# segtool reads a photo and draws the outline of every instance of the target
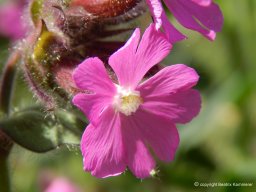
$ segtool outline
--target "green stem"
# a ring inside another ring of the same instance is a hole
[[[11,99],[13,87],[15,77],[16,69],[16,65],[19,60],[21,56],[20,51],[16,50],[10,56],[7,62],[1,78],[0,87],[0,110],[6,114],[8,115],[9,113],[9,111]]]
[[[20,51],[16,50],[10,56],[6,64],[1,78],[0,87],[0,112],[1,112],[8,116],[10,112],[10,107],[11,103],[12,93],[14,82],[16,71],[16,65],[17,63],[20,59],[21,55]],[[8,168],[8,156],[13,144],[12,140],[1,130],[0,131],[0,191],[3,192],[9,192],[11,191],[10,184]]]
[[[3,154],[1,150],[0,151],[0,180],[0,191],[3,192],[9,192],[11,191],[10,186],[9,180],[8,163],[8,154],[4,153]]]
[[[12,140],[1,130],[0,131],[0,191],[3,192],[9,192],[11,191],[10,186],[9,174],[8,169],[8,156],[13,144]]]

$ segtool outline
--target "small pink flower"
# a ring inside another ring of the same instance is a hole
[[[58,177],[60,178],[56,178],[52,181],[51,182],[44,191],[45,192],[81,192],[81,189],[80,189],[73,183],[67,179],[66,178]]]
[[[197,31],[203,35],[210,40],[214,40],[216,36],[216,32],[218,32],[221,30],[223,23],[223,16],[221,11],[217,4],[216,4],[210,0],[164,0],[166,5],[177,20],[181,24],[185,27],[189,29]],[[165,12],[164,11],[160,0],[146,0],[147,3],[154,18],[154,20],[157,29],[163,28],[170,42],[174,43],[178,41],[182,40],[186,37],[180,32],[169,22]]]
[[[157,31],[152,23],[146,30],[140,42],[140,30],[136,29],[132,36],[125,45],[112,55],[109,59],[109,63],[118,78],[118,83],[113,82],[109,77],[102,61],[97,58],[91,58],[87,59],[74,70],[73,77],[76,84],[81,90],[88,90],[92,92],[91,94],[81,93],[76,95],[73,99],[73,103],[83,111],[90,121],[82,137],[81,144],[81,149],[83,157],[84,170],[91,172],[92,175],[102,178],[120,174],[125,171],[127,165],[137,178],[144,178],[150,176],[150,172],[154,170],[155,166],[155,162],[147,147],[151,147],[158,158],[164,161],[168,162],[173,160],[179,143],[179,136],[175,124],[188,122],[197,115],[200,109],[200,94],[195,90],[191,89],[197,82],[199,77],[193,69],[181,64],[166,67],[152,77],[142,82],[144,76],[150,68],[157,64],[167,56],[171,50],[172,46],[162,33]]]
[[[26,28],[24,24],[23,25],[22,16],[23,10],[26,2],[25,1],[21,1],[19,0],[19,2],[12,1],[4,4],[5,5],[1,5],[0,10],[0,35],[2,35],[11,39],[14,40],[14,41],[24,37],[26,32]]]

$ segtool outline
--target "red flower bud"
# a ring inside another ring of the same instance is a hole
[[[125,13],[126,12],[136,6],[136,4],[141,0],[73,0],[72,2],[71,0],[71,5],[81,6],[88,12],[101,17],[113,17],[118,16]]]

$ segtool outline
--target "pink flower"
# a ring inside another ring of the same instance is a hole
[[[210,0],[164,0],[166,5],[180,24],[189,29],[197,31],[203,35],[210,40],[214,40],[216,36],[216,32],[218,32],[221,30],[223,23],[223,16],[221,11],[217,4],[216,4]],[[174,43],[178,41],[182,40],[186,37],[180,32],[169,22],[165,12],[164,11],[160,0],[146,0],[154,19],[155,25],[158,30],[162,26],[170,42]]]
[[[102,61],[97,58],[91,58],[87,59],[74,70],[73,77],[76,84],[80,90],[91,91],[91,94],[81,93],[76,95],[73,99],[73,103],[83,111],[90,121],[82,137],[81,144],[81,149],[83,157],[84,170],[89,172],[93,175],[101,178],[118,175],[125,171],[127,165],[137,178],[144,178],[150,176],[150,172],[154,170],[155,162],[147,147],[151,147],[158,158],[166,162],[173,161],[179,142],[179,136],[175,124],[188,122],[197,115],[200,109],[200,96],[197,91],[191,89],[197,82],[199,77],[193,69],[181,64],[166,67],[152,77],[142,82],[144,76],[150,68],[157,64],[167,56],[171,50],[172,46],[161,32],[157,31],[152,23],[146,30],[140,42],[140,30],[136,29],[132,36],[125,45],[112,55],[109,59],[109,63],[118,78],[118,83],[112,81],[109,77]]]
[[[60,178],[55,178],[47,187],[44,191],[45,192],[81,192],[81,189],[80,189],[72,183],[72,182],[65,178],[59,177]]]
[[[5,4],[0,7],[0,34],[13,40],[17,40],[24,37],[26,32],[26,28],[24,25],[22,21],[22,15],[25,3],[25,1],[22,1],[18,0],[21,1],[16,3],[13,1],[14,2],[9,2]]]

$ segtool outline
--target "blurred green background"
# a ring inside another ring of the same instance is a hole
[[[128,170],[120,176],[104,179],[97,179],[82,170],[82,158],[80,152],[74,149],[65,148],[42,154],[33,153],[15,145],[9,158],[10,168],[10,174],[13,191],[18,192],[34,192],[39,191],[40,176],[46,171],[59,176],[64,176],[70,179],[87,192],[166,192],[175,191],[179,192],[194,191],[214,191],[218,192],[233,191],[256,191],[256,0],[220,0],[216,2],[220,5],[224,15],[224,26],[222,32],[218,33],[216,41],[209,42],[197,33],[181,29],[188,35],[189,39],[175,45],[171,54],[163,63],[168,64],[183,63],[193,67],[197,70],[201,78],[197,88],[201,91],[203,98],[202,110],[197,118],[187,125],[178,126],[181,137],[181,143],[175,161],[168,164],[158,163],[159,177],[143,180],[136,179]],[[17,107],[21,108],[36,102],[30,99],[31,95],[25,85],[23,76],[19,74],[17,81],[14,102]],[[195,187],[194,182],[205,183],[253,183],[252,187]],[[10,44],[7,39],[1,38],[0,51],[0,65],[2,69]]]

